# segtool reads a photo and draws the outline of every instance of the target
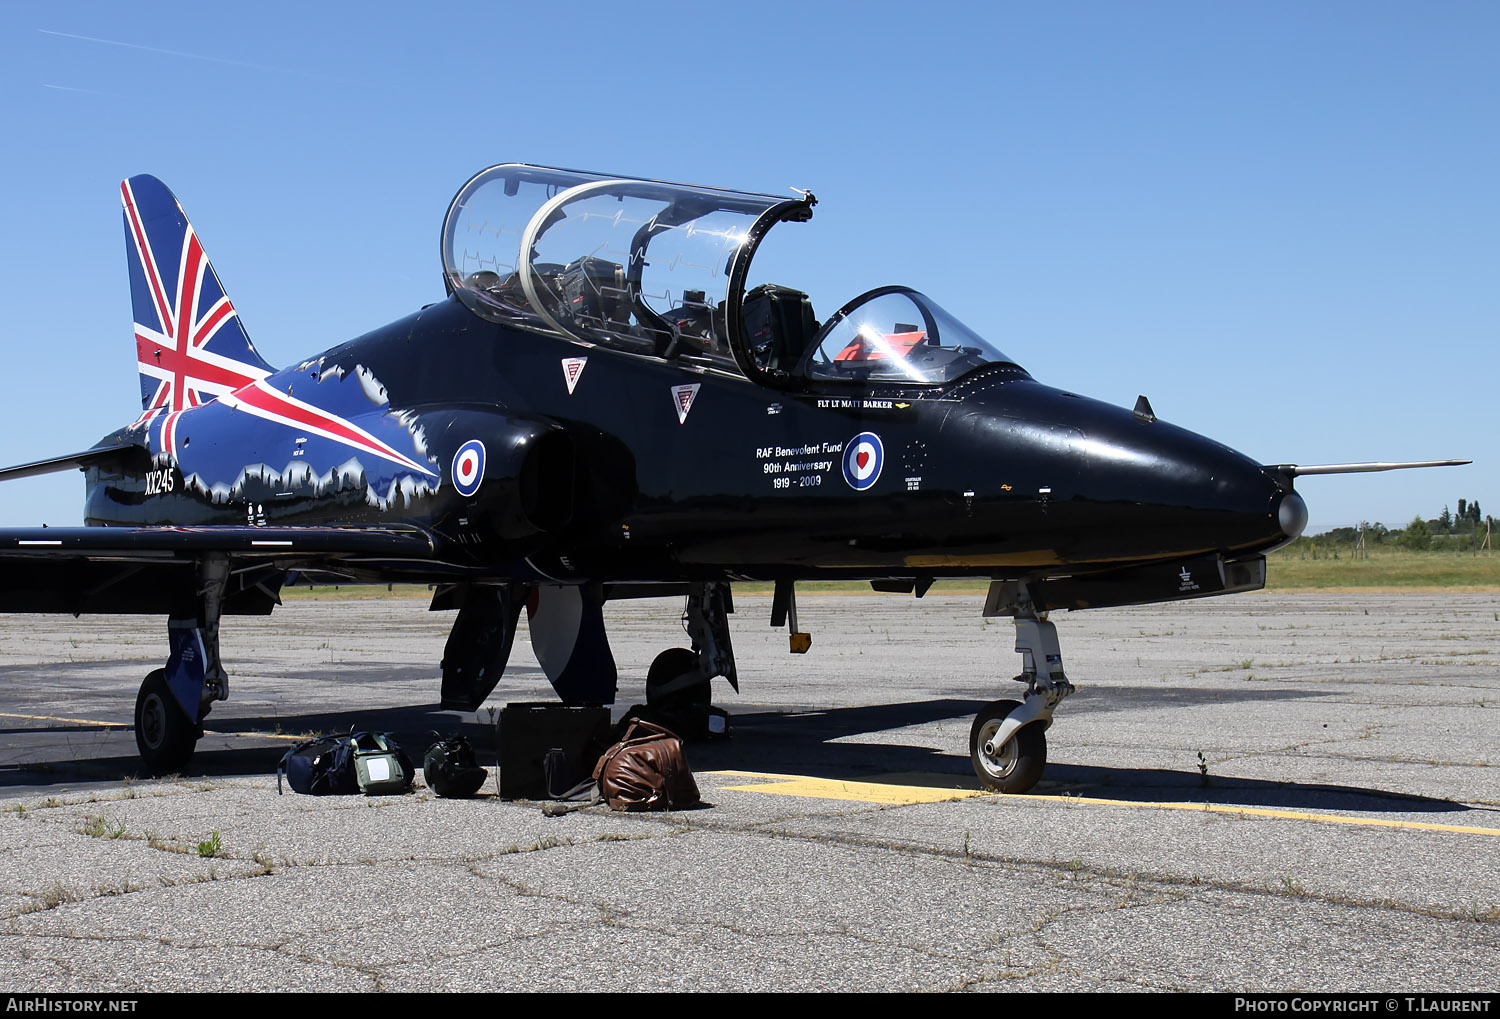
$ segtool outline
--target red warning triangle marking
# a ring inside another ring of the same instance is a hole
[[[685,422],[701,384],[692,384],[671,387],[680,424]]]

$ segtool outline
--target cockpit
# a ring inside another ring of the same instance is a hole
[[[751,259],[768,230],[779,223],[810,220],[816,199],[809,193],[793,198],[507,163],[481,172],[461,189],[447,212],[442,240],[446,286],[475,313],[492,321],[657,358],[674,359],[784,387],[847,383],[933,384],[948,381],[977,367],[1011,360],[923,295],[904,287],[883,287],[858,296],[820,324],[805,292],[768,283],[745,290]]]

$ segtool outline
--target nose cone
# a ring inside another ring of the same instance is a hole
[[[1079,466],[1072,501],[1076,511],[1072,516],[1082,527],[1076,538],[1076,553],[1089,561],[1166,558],[1216,552],[1235,557],[1259,553],[1284,544],[1297,536],[1306,524],[1306,505],[1285,480],[1242,454],[1204,436],[1159,420],[1143,420],[1126,409],[1074,397],[1070,407]]]
[[[964,496],[942,520],[945,546],[997,552],[992,558],[1002,565],[1033,563],[1096,570],[1215,554],[1238,560],[1288,544],[1306,527],[1307,509],[1285,476],[1214,440],[1149,416],[1023,380],[962,396],[963,409],[950,415],[943,426],[944,446],[959,453],[953,487]]]

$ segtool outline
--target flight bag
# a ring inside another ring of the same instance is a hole
[[[601,794],[612,810],[629,811],[670,810],[693,806],[701,802],[700,793],[687,762],[681,739],[669,730],[642,719],[629,719],[624,735],[599,759],[593,773]]]

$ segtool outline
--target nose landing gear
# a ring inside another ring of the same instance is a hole
[[[978,713],[970,729],[971,762],[977,777],[988,789],[1004,793],[1024,793],[1039,781],[1046,765],[1046,731],[1056,706],[1075,689],[1065,676],[1055,625],[1047,620],[1045,612],[1037,612],[1025,593],[1025,585],[1019,585],[1019,596],[1014,603],[1015,651],[1023,656],[1023,673],[1015,678],[1029,686],[1024,701],[996,700]]]

